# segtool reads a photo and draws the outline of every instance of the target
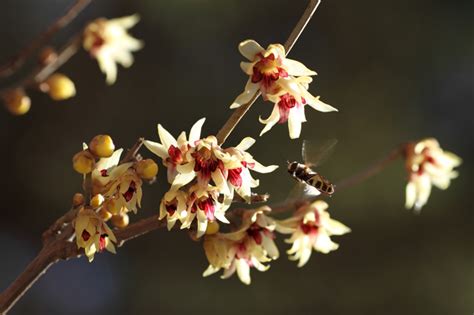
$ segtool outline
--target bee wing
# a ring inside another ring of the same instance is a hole
[[[316,141],[312,140],[304,140],[302,146],[302,156],[304,163],[310,167],[315,167],[320,165],[325,162],[328,158],[333,153],[337,143],[337,139],[330,139],[323,142]]]
[[[286,202],[290,202],[307,199],[311,197],[313,197],[317,196],[321,194],[316,188],[312,186],[302,182],[297,182],[297,183],[291,190],[286,200]]]

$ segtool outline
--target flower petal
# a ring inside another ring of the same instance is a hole
[[[246,40],[240,43],[238,48],[240,53],[246,58],[251,61],[255,61],[257,54],[258,54],[264,51],[264,50],[256,41],[252,40]]]

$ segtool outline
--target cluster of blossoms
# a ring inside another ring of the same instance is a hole
[[[144,144],[152,152],[161,158],[167,170],[167,177],[171,187],[162,200],[160,208],[160,219],[167,219],[169,230],[173,227],[177,221],[181,221],[181,229],[189,228],[197,217],[197,238],[205,233],[208,223],[217,220],[221,222],[228,223],[225,215],[236,193],[246,201],[250,201],[252,188],[258,187],[259,181],[251,176],[250,171],[265,173],[273,172],[278,166],[264,166],[255,160],[246,150],[256,142],[251,138],[245,138],[238,146],[225,149],[221,148],[214,136],[201,138],[201,130],[205,120],[204,118],[194,124],[189,134],[189,140],[184,131],[176,139],[160,125],[158,125],[158,133],[161,143],[146,140]]]
[[[443,151],[440,146],[437,140],[433,138],[429,138],[418,142],[409,144],[406,149],[406,168],[409,175],[409,181],[406,187],[406,208],[410,209],[413,208],[419,211],[426,203],[431,193],[431,189],[432,185],[444,190],[448,188],[452,179],[457,177],[459,173],[453,169],[459,166],[462,161],[460,157],[450,152]]]
[[[225,270],[220,278],[226,279],[236,272],[240,280],[247,285],[251,283],[250,272],[252,267],[260,271],[268,270],[269,266],[263,264],[279,258],[279,252],[274,240],[276,236],[275,232],[293,235],[285,242],[293,244],[288,252],[290,260],[299,260],[298,267],[302,267],[310,258],[312,249],[322,253],[328,253],[338,248],[337,244],[331,241],[330,236],[335,235],[342,235],[350,232],[350,228],[335,220],[331,219],[327,211],[328,205],[323,201],[318,201],[304,205],[295,212],[291,218],[279,221],[267,216],[272,210],[265,206],[255,210],[244,212],[242,226],[236,232],[206,235],[204,241],[204,247],[209,266],[202,275],[207,276],[215,273],[222,269]]]
[[[158,166],[152,159],[140,159],[134,158],[129,161],[120,161],[123,149],[116,150],[111,137],[107,135],[98,135],[92,139],[89,145],[84,144],[83,149],[73,157],[73,168],[78,172],[84,175],[86,184],[90,186],[92,197],[86,208],[78,212],[75,225],[76,237],[78,247],[83,248],[91,261],[95,252],[105,248],[112,251],[113,246],[108,244],[115,239],[105,222],[110,220],[115,227],[120,228],[126,227],[129,222],[128,212],[137,212],[141,202],[143,181],[152,181],[158,173]],[[101,237],[97,239],[91,231],[95,229]],[[89,228],[84,230],[85,225]],[[91,235],[95,238],[90,239]]]
[[[268,100],[275,104],[273,110],[267,119],[260,118],[260,122],[265,124],[260,136],[268,131],[277,123],[283,123],[288,122],[289,134],[292,139],[299,138],[301,131],[301,124],[306,121],[304,106],[308,105],[316,110],[323,112],[337,111],[337,109],[319,100],[319,97],[315,97],[308,92],[309,84],[316,73],[297,61],[286,58],[285,48],[280,44],[275,44],[269,45],[267,49],[262,48],[258,43],[253,40],[246,40],[239,44],[239,51],[250,62],[241,62],[241,68],[249,77],[244,91],[232,103],[231,108],[237,108],[251,101],[254,96],[260,91],[264,100]]]
[[[128,34],[127,30],[135,25],[139,20],[138,14],[121,18],[111,19],[100,18],[88,24],[85,29],[83,35],[83,47],[93,58],[97,59],[100,68],[106,76],[106,82],[110,85],[116,81],[117,73],[117,62],[125,67],[130,67],[133,63],[133,57],[132,52],[139,50],[143,47],[143,42],[134,38]],[[74,82],[66,75],[59,73],[54,73],[41,82],[37,82],[34,87],[47,94],[55,101],[65,100],[75,96],[76,90]],[[3,92],[0,96],[7,110],[15,115],[22,115],[28,112],[31,106],[31,99],[27,94],[24,87],[20,87]],[[40,52],[38,60],[41,67],[46,67],[57,60],[58,56],[57,52],[50,47],[46,47]]]

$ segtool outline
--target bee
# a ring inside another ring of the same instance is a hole
[[[320,174],[312,169],[328,157],[333,150],[338,140],[333,139],[327,141],[321,146],[317,146],[307,140],[303,140],[302,152],[304,163],[300,163],[296,161],[291,162],[287,161],[289,174],[295,179],[302,184],[298,189],[304,189],[304,195],[317,195],[322,194],[330,196],[334,193],[335,187],[331,182]]]

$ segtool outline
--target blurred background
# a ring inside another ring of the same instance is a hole
[[[324,114],[308,109],[301,139],[338,138],[336,153],[319,169],[324,175],[336,182],[382,157],[401,142],[435,136],[445,149],[464,157],[459,176],[447,191],[435,190],[419,216],[403,208],[406,177],[401,160],[363,184],[337,194],[329,200],[331,215],[352,228],[352,234],[334,238],[341,248],[328,255],[314,253],[309,263],[300,270],[285,257],[286,244],[279,240],[282,255],[265,274],[252,269],[252,286],[241,285],[236,276],[224,281],[217,276],[201,278],[207,263],[201,244],[191,241],[186,233],[157,231],[125,244],[116,255],[101,254],[90,265],[85,258],[55,264],[18,304],[10,314],[243,314],[471,314],[474,310],[474,218],[472,206],[473,111],[473,8],[473,1],[410,0],[390,1],[365,0],[355,1],[324,1],[290,55],[320,74],[309,90],[341,112]],[[82,51],[59,70],[74,79],[78,96],[65,102],[52,102],[47,95],[31,92],[32,106],[30,113],[17,118],[4,111],[0,114],[2,217],[0,221],[0,291],[10,284],[40,249],[40,234],[70,207],[72,195],[80,190],[81,178],[71,167],[71,157],[96,134],[111,134],[118,147],[130,147],[139,136],[157,140],[156,123],[161,123],[173,134],[189,129],[198,118],[207,117],[204,133],[215,134],[231,112],[228,107],[247,81],[239,66],[238,42],[251,37],[264,45],[285,40],[306,6],[306,1],[272,0],[192,0],[170,1],[140,0],[103,0],[94,2],[67,28],[59,33],[54,43],[61,45],[94,17],[118,17],[138,12],[143,19],[130,33],[146,42],[145,48],[135,54],[136,62],[132,68],[119,70],[117,83],[109,88],[95,61]],[[66,10],[74,0],[3,0],[0,15],[0,64],[24,46]],[[300,157],[301,140],[289,140],[286,125],[277,125],[249,151],[264,164],[280,164]],[[245,136],[257,137],[262,127],[257,116],[268,116],[272,105],[258,100],[226,144],[235,145]],[[262,176],[259,191],[271,193],[273,202],[282,201],[294,183],[283,167],[271,174]],[[163,169],[156,184],[146,187],[141,217],[157,213],[160,198],[166,189]]]

